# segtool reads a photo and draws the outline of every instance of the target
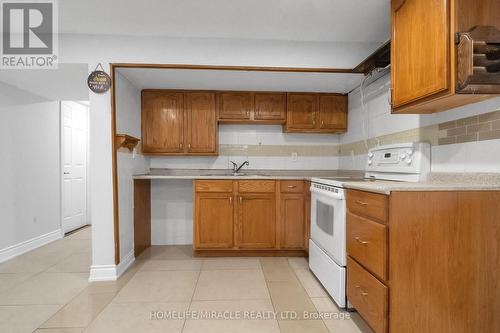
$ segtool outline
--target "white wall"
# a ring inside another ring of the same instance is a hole
[[[365,139],[435,124],[493,111],[500,109],[500,98],[496,98],[439,113],[426,115],[399,115],[391,114],[388,99],[388,90],[390,86],[390,77],[386,75],[380,79],[364,89],[365,94],[365,112],[362,111],[360,90],[356,90],[349,94],[348,132],[340,136],[340,144],[351,143]],[[437,146],[432,146],[432,171],[437,172],[500,172],[500,140],[489,140],[469,143]],[[363,170],[366,160],[366,154],[351,156],[341,156],[339,163],[340,169],[352,169]],[[365,124],[366,131],[362,125]]]
[[[140,154],[133,154],[121,149],[117,155],[118,186],[119,228],[120,257],[123,258],[134,250],[133,201],[133,175],[145,173],[149,170],[149,160]],[[121,133],[130,135],[141,138],[141,121],[140,116],[141,104],[140,91],[136,88],[125,78],[118,74],[115,79],[116,99],[116,125],[117,133]]]
[[[310,67],[351,67],[366,56],[373,48],[357,44],[343,43],[310,43],[283,41],[244,40],[226,39],[187,39],[75,35],[60,35],[59,46],[59,59],[61,63],[88,63],[90,72],[101,62],[106,71],[110,63],[176,63],[210,65],[275,66]],[[113,207],[111,125],[111,112],[110,93],[90,95],[90,142],[91,218],[93,225],[92,239],[93,243],[93,266],[97,268],[110,269],[114,264]]]
[[[334,169],[338,167],[338,156],[304,156],[299,153],[296,160],[293,159],[291,153],[284,156],[278,153],[274,156],[270,155],[266,156],[252,156],[252,154],[230,155],[232,156],[220,155],[216,157],[151,157],[150,167],[154,168],[177,168],[200,169],[225,169],[232,168],[230,161],[234,161],[238,163],[248,160],[250,163],[249,169]],[[237,145],[241,146],[250,145],[260,145],[265,146],[269,145],[280,146],[284,149],[291,146],[330,146],[338,144],[338,135],[328,134],[291,134],[283,133],[281,126],[273,125],[219,125],[219,144],[224,145]]]
[[[11,106],[0,108],[0,142],[2,142],[2,161],[0,165],[0,253],[7,248],[46,234],[59,231],[61,227],[60,210],[60,110],[58,102],[44,102],[39,103]],[[21,96],[18,91],[14,96]]]

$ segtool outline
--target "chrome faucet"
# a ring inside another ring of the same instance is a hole
[[[229,161],[232,163],[233,167],[233,173],[236,174],[239,172],[242,167],[246,165],[247,166],[249,166],[249,162],[248,160],[244,162],[239,166],[238,165],[238,164],[232,161]]]

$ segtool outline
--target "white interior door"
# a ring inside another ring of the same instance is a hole
[[[88,107],[75,102],[67,102],[61,102],[61,110],[62,140],[61,144],[62,168],[62,226],[64,234],[88,224],[87,212],[87,133]]]

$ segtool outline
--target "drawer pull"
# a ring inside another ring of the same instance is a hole
[[[241,196],[240,195],[239,200],[240,204],[244,203],[243,202],[243,197]]]
[[[355,240],[361,244],[362,244],[364,245],[369,243],[368,241],[364,241],[359,238],[361,237],[355,237]]]
[[[362,290],[360,285],[356,285],[355,288],[359,289],[360,294],[363,296],[368,296],[368,293]]]
[[[358,204],[364,206],[369,205],[365,202],[363,202],[358,200],[358,201],[355,202]]]
[[[232,205],[232,195],[231,197],[230,195],[229,200],[230,205]]]
[[[296,188],[296,186],[294,185],[288,185],[287,187],[291,189]]]

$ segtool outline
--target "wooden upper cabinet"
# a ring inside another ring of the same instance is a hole
[[[216,116],[215,93],[207,92],[186,92],[185,97],[186,123],[186,148],[188,153],[210,153],[217,154],[217,121]]]
[[[240,120],[249,120],[253,111],[254,104],[253,98],[253,94],[248,92],[221,92],[217,94],[218,102],[217,109],[218,107],[218,120],[231,120],[235,121]]]
[[[285,132],[308,133],[338,133],[347,131],[347,95],[331,94],[295,93],[289,93],[287,104],[287,122],[285,126]]]
[[[318,98],[316,94],[296,93],[288,93],[287,110],[287,122],[286,127],[287,131],[310,129],[316,129],[316,114],[318,110]]]
[[[392,31],[391,50],[391,100],[393,113],[406,113],[411,114],[440,112],[497,96],[492,94],[468,93],[457,93],[457,78],[458,48],[455,42],[456,34],[466,32],[477,26],[495,26],[500,29],[500,0],[391,0]]]
[[[233,247],[233,193],[196,193],[195,202],[195,214],[194,245],[196,249],[227,249]]]
[[[276,201],[274,193],[247,193],[238,195],[238,235],[236,244],[239,248],[248,249],[254,249],[265,248],[270,249],[275,248],[276,242]]]
[[[255,93],[254,99],[255,103],[254,116],[254,120],[276,120],[284,122],[286,119],[286,93]]]
[[[175,92],[153,91],[142,91],[142,149],[143,153],[155,154],[170,153],[182,153],[184,150],[184,100],[183,93]]]
[[[319,100],[319,125],[320,129],[347,129],[347,96],[343,95],[320,95]]]
[[[391,47],[392,103],[394,108],[450,89],[450,16],[449,9],[451,0],[401,0],[397,1],[392,0],[392,43]]]

